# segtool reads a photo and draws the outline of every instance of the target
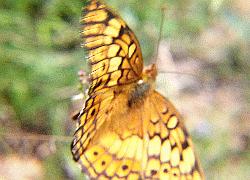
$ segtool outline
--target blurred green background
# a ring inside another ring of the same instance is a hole
[[[250,138],[250,114],[249,110],[250,94],[249,86],[250,82],[250,3],[245,0],[164,0],[148,0],[128,1],[106,0],[107,4],[114,9],[126,20],[137,36],[140,42],[145,60],[147,64],[156,56],[162,13],[161,9],[166,6],[159,56],[163,68],[161,78],[158,85],[177,107],[183,115],[187,126],[193,137],[194,142],[206,175],[208,179],[233,180],[250,178],[249,166],[250,162],[249,146]],[[0,0],[0,179],[79,179],[83,178],[77,165],[73,162],[70,150],[71,137],[75,128],[75,123],[71,120],[70,115],[77,107],[72,100],[73,96],[79,93],[78,89],[79,83],[77,72],[81,69],[88,70],[84,57],[84,53],[80,46],[81,40],[79,34],[80,29],[79,20],[84,0]]]

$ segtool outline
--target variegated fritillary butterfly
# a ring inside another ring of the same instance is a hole
[[[140,179],[190,179],[199,180],[204,178],[198,162],[193,150],[193,146],[190,138],[183,124],[181,117],[172,104],[154,89],[154,84],[156,76],[156,66],[152,65],[148,68],[143,69],[143,62],[142,55],[139,44],[134,34],[122,19],[114,13],[98,0],[89,0],[86,6],[83,10],[82,27],[82,36],[84,40],[83,47],[88,51],[88,57],[91,67],[91,85],[88,93],[89,97],[85,104],[84,109],[79,113],[77,127],[72,145],[72,153],[75,161],[79,162],[83,171],[92,179],[129,179],[133,180]]]

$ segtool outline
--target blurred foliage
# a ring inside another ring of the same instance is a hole
[[[82,68],[88,70],[84,57],[84,53],[80,46],[81,41],[79,34],[80,27],[79,22],[81,11],[84,1],[80,0],[69,1],[65,0],[0,0],[0,132],[24,132],[53,135],[73,135],[74,123],[70,122],[70,115],[72,104],[71,97],[77,93],[78,78],[77,71]],[[145,60],[149,62],[156,54],[156,50],[162,13],[161,8],[166,7],[162,39],[170,42],[172,56],[177,60],[184,57],[194,58],[204,63],[203,74],[214,80],[215,84],[224,83],[234,86],[239,86],[246,103],[241,109],[248,109],[250,101],[249,83],[250,79],[250,41],[250,26],[249,15],[250,7],[245,7],[244,1],[214,0],[210,1],[200,0],[189,0],[185,1],[179,0],[140,0],[136,1],[132,0],[125,1],[107,0],[106,2],[126,20],[137,36],[140,42]],[[201,158],[208,179],[228,179],[227,172],[231,170],[234,162],[240,163],[237,175],[230,177],[234,179],[240,176],[244,179],[247,175],[247,162],[250,158],[245,149],[241,151],[228,152],[229,148],[224,142],[228,141],[228,132],[221,132],[220,136],[202,137],[196,135],[194,139],[203,158]],[[79,171],[70,154],[70,142],[57,144],[56,153],[42,159],[45,170],[45,179],[52,176],[56,179],[76,179],[81,177]],[[210,160],[206,159],[208,151],[216,153]],[[9,153],[9,151],[0,145],[0,153]],[[245,135],[248,143],[250,137]]]

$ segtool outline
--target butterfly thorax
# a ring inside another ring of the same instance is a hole
[[[142,76],[142,79],[139,80],[132,91],[131,92],[128,101],[128,106],[131,107],[135,104],[140,104],[139,102],[143,103],[142,102],[142,99],[144,99],[146,95],[151,91],[149,90],[153,90],[155,85],[155,81],[157,73],[156,67],[155,64],[152,64],[144,68]]]

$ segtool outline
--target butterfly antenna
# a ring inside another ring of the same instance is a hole
[[[159,51],[160,43],[162,39],[163,30],[164,24],[165,14],[166,16],[167,5],[165,4],[164,3],[161,7],[161,17],[160,21],[159,36],[157,43],[156,56],[156,57],[153,61],[154,64],[156,64],[156,63],[159,58]],[[187,72],[183,72],[171,71],[163,71],[158,69],[158,72],[162,73],[173,74],[177,74],[191,76],[198,79],[201,83],[202,81],[201,77],[199,77],[195,74]]]
[[[158,59],[159,51],[160,42],[162,38],[163,29],[164,25],[165,13],[167,8],[166,5],[163,5],[161,8],[161,19],[159,33],[159,37],[157,43],[156,55],[156,59],[154,60],[155,62],[153,63],[156,63],[157,59]]]

